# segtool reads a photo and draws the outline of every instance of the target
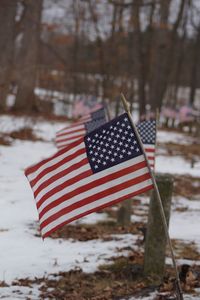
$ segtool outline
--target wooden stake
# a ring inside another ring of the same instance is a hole
[[[147,166],[149,170],[152,180],[157,199],[159,206],[165,232],[169,246],[171,255],[172,261],[174,268],[177,282],[178,296],[178,300],[184,300],[181,286],[179,276],[178,270],[175,258],[171,241],[169,234],[168,228],[162,203],[162,202],[159,191],[153,172],[151,168],[141,140],[140,136],[134,123],[132,119],[131,112],[130,114],[129,104],[123,94],[121,93],[122,100],[124,108],[127,113],[129,117],[133,127],[140,146],[143,151],[143,153],[147,163]]]

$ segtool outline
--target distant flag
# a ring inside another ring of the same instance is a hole
[[[58,149],[65,147],[71,143],[82,137],[93,130],[106,123],[106,117],[104,108],[100,109],[82,117],[80,120],[68,126],[56,133],[56,140],[55,138],[56,145]]]
[[[155,153],[156,135],[156,120],[151,119],[153,120],[148,120],[142,121],[137,124],[137,129],[140,135],[142,143],[143,143],[144,149],[147,155],[151,168],[154,169],[155,165]]]
[[[57,229],[64,225],[91,213],[112,205],[136,195],[147,191],[153,188],[151,176],[144,156],[127,113],[125,113],[107,123],[59,151],[54,155],[26,169],[25,173],[33,191],[39,215],[40,227],[43,238],[48,236]]]
[[[193,113],[194,111],[192,107],[188,105],[186,105],[182,106],[179,110],[179,113],[178,118],[179,116],[179,121],[180,123],[184,122],[182,123],[187,122],[193,122],[194,120],[194,115]]]
[[[76,100],[73,107],[73,111],[72,113],[75,118],[83,116],[91,113],[101,108],[102,108],[102,104],[101,104],[96,101],[96,97],[93,97],[89,96],[91,97],[82,98],[78,100]]]

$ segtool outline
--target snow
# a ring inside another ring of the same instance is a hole
[[[137,236],[132,234],[120,235],[116,235],[117,239],[109,241],[94,240],[83,242],[73,240],[53,239],[48,238],[44,241],[39,237],[35,235],[38,224],[38,216],[30,187],[24,175],[24,168],[56,152],[56,150],[53,140],[56,131],[66,125],[66,122],[46,121],[40,119],[34,120],[30,118],[14,117],[4,115],[0,117],[0,132],[6,133],[28,126],[32,126],[36,135],[45,141],[27,141],[13,140],[12,145],[8,147],[0,145],[0,157],[1,161],[0,176],[1,205],[0,214],[0,281],[5,281],[10,284],[16,278],[48,276],[51,272],[66,271],[76,267],[80,267],[86,272],[94,272],[100,264],[105,263],[109,257],[126,254],[126,250],[122,253],[117,250],[126,246],[137,247],[136,242]],[[170,222],[170,234],[172,238],[182,239],[188,242],[195,242],[200,250],[199,218],[200,216],[200,202],[181,198],[177,200],[172,212]],[[200,177],[200,163],[196,164],[195,168],[191,169],[190,165],[181,157],[167,157],[160,154],[157,159],[156,165],[158,172],[166,172],[180,174],[190,174],[191,176]],[[25,297],[30,297],[30,299],[37,299],[39,294],[38,287],[19,287],[12,286],[0,288],[0,298],[4,297],[7,299],[25,299]],[[108,219],[106,213],[99,214],[95,213],[75,222],[79,224],[86,223],[94,224],[99,221]],[[177,142],[177,138],[182,141],[184,137],[180,134],[173,134],[163,131],[159,133],[159,140],[165,143],[169,139]],[[132,221],[139,221],[144,218],[142,212],[137,206],[134,211],[138,214],[132,217]],[[178,207],[188,207],[188,210],[181,212],[174,210]],[[142,198],[145,205],[149,203],[147,198]],[[148,207],[144,206],[146,212]],[[186,141],[189,143],[190,137]],[[153,299],[148,297],[143,299]]]

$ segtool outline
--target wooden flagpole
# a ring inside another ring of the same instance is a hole
[[[129,117],[133,127],[140,146],[143,151],[143,153],[147,163],[147,167],[148,167],[150,173],[157,198],[163,223],[164,228],[165,232],[168,242],[170,250],[173,266],[174,266],[177,283],[178,293],[178,300],[184,300],[183,295],[183,294],[180,282],[178,270],[175,258],[171,241],[169,234],[167,223],[163,207],[161,198],[157,184],[155,179],[154,174],[151,168],[146,154],[140,137],[136,127],[133,121],[130,111],[129,104],[123,94],[121,92],[121,96],[124,108],[127,113]]]

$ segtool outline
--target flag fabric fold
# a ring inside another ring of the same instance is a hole
[[[60,149],[65,147],[71,143],[82,137],[93,130],[106,123],[106,117],[104,108],[102,108],[82,117],[79,121],[75,122],[56,133],[56,138],[55,140],[57,148]]]
[[[62,226],[86,215],[129,198],[136,195],[147,191],[153,188],[151,176],[143,153],[136,136],[132,125],[127,114],[125,113],[95,130],[85,136],[78,139],[66,147],[60,150],[54,155],[26,169],[25,173],[32,189],[39,215],[40,227],[43,238],[48,236],[57,229]]]
[[[146,120],[139,122],[136,126],[142,142],[148,159],[151,167],[153,170],[155,167],[155,156],[156,138],[156,120],[152,119],[153,120]]]

